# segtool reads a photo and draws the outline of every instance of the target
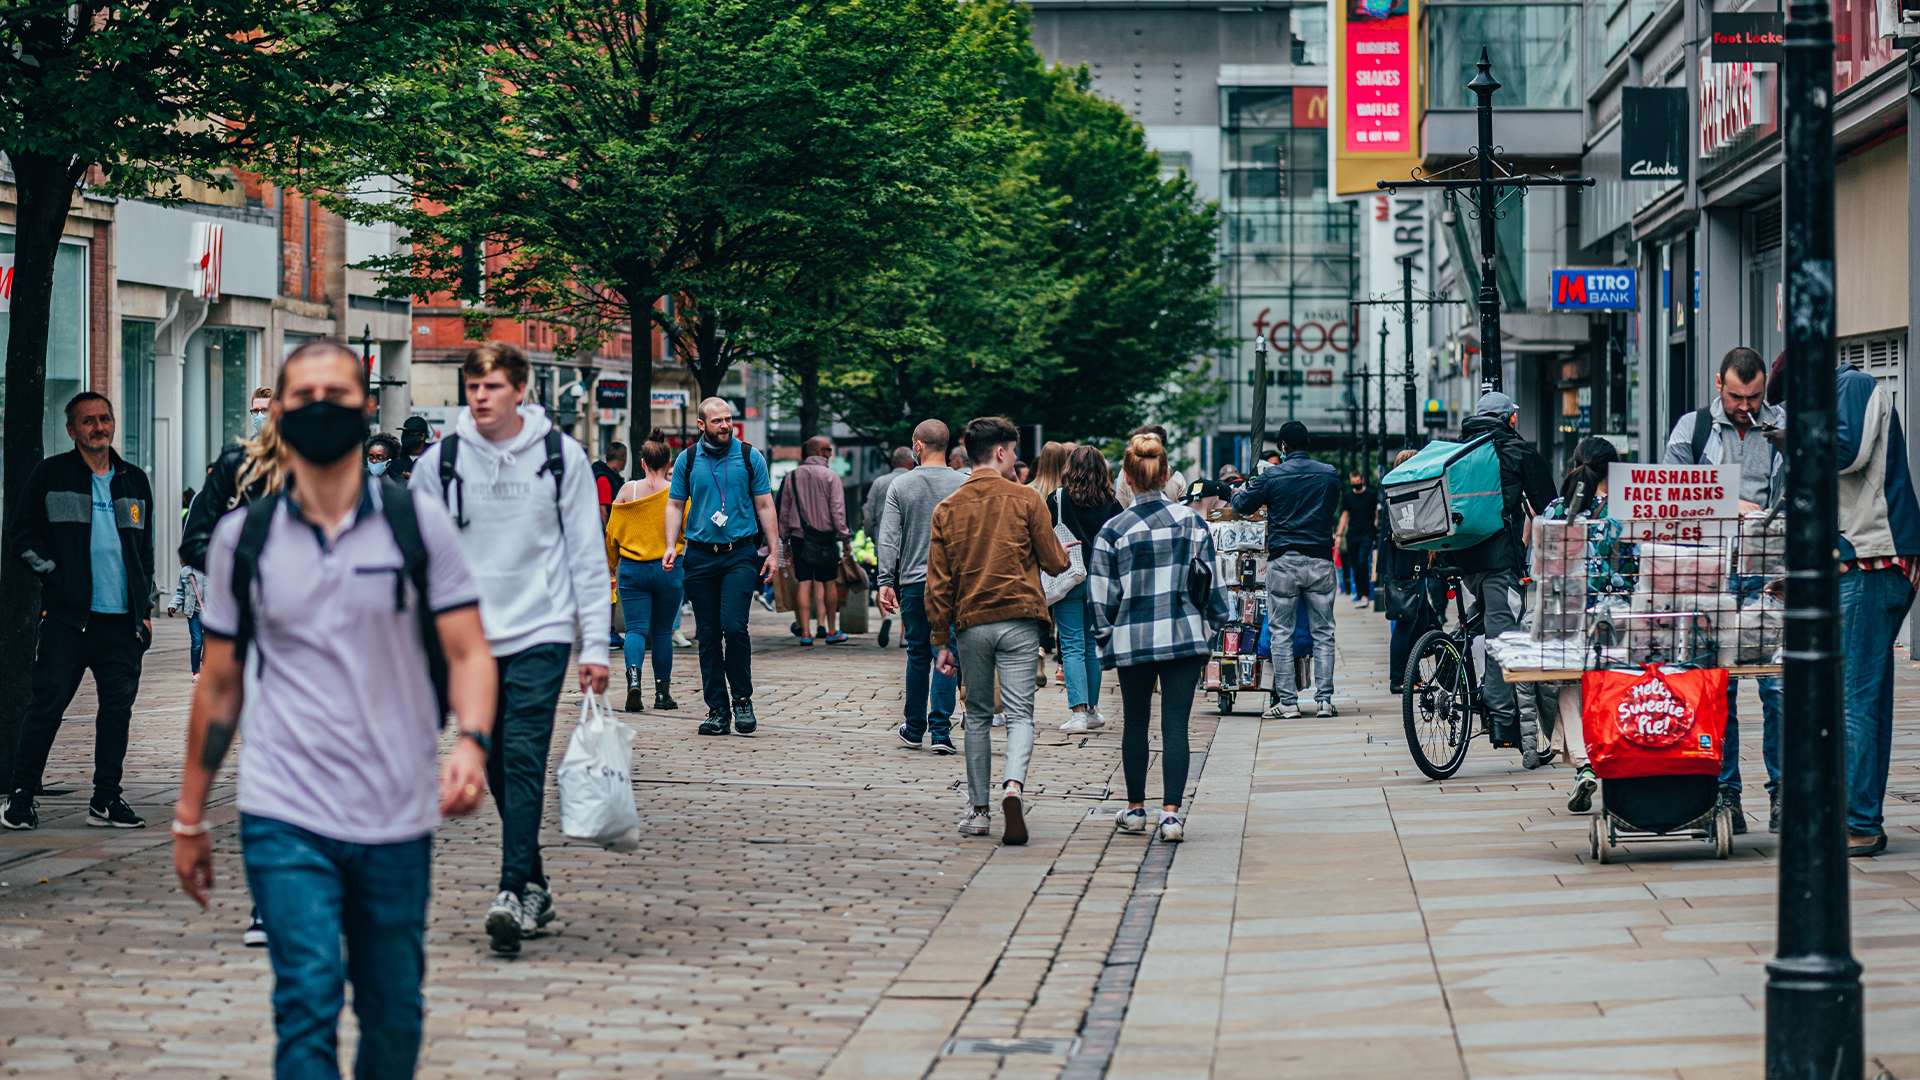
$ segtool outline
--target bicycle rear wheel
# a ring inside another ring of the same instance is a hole
[[[1420,637],[1410,655],[1404,675],[1403,716],[1408,748],[1417,767],[1430,778],[1440,780],[1451,777],[1461,766],[1473,733],[1473,697],[1467,667],[1458,642],[1446,633],[1435,629]]]

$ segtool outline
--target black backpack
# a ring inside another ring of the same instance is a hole
[[[412,582],[418,601],[414,607],[431,680],[435,690],[440,727],[444,727],[449,706],[447,661],[438,636],[436,619],[427,599],[428,554],[424,544],[410,490],[391,479],[381,477],[375,497],[403,558],[403,573],[395,575],[395,611],[407,610],[407,582]],[[255,632],[252,585],[258,576],[260,558],[274,514],[287,495],[284,488],[279,494],[254,500],[248,507],[235,553],[232,588],[239,612],[234,642],[235,655],[244,668],[246,653]]]
[[[464,517],[464,482],[456,473],[456,461],[460,442],[458,434],[449,434],[440,442],[439,477],[442,487],[443,502],[452,514],[457,527],[464,529],[471,523]],[[556,512],[564,536],[564,514],[560,512],[564,466],[564,435],[556,428],[550,428],[543,440],[547,459],[539,472],[549,473],[553,480]],[[459,505],[456,510],[452,492],[457,486],[460,490]]]

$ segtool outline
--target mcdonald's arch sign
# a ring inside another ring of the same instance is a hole
[[[1328,91],[1326,87],[1294,87],[1292,94],[1292,127],[1297,128],[1328,128]]]

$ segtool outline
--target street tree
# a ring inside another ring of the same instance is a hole
[[[559,0],[528,16],[526,25],[492,47],[446,58],[432,73],[399,79],[383,108],[390,134],[378,143],[341,148],[336,167],[407,177],[395,202],[337,204],[347,216],[390,219],[408,230],[413,251],[380,262],[392,296],[447,291],[488,310],[565,326],[567,350],[581,351],[624,331],[634,337],[633,438],[645,436],[653,374],[641,343],[657,326],[709,396],[750,341],[742,335],[754,307],[795,274],[892,249],[947,215],[966,177],[1004,141],[992,79],[1004,35],[988,35],[953,0],[615,0],[590,3]],[[367,178],[340,173],[324,184],[342,192]]]
[[[313,140],[347,144],[366,136],[380,79],[446,47],[492,15],[490,9],[466,0],[200,0],[192,4],[114,0],[50,3],[0,2],[0,151],[6,155],[16,193],[14,278],[5,366],[4,511],[12,514],[30,472],[43,456],[45,367],[57,246],[81,186],[101,195],[179,201],[189,180],[225,189],[233,181],[229,166],[273,160],[283,169],[298,169],[303,147]],[[14,661],[0,666],[0,771],[9,770],[18,726],[28,701],[38,610],[38,581],[19,560],[0,560],[0,652]]]

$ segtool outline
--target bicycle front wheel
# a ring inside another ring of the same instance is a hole
[[[1473,696],[1466,659],[1456,638],[1436,629],[1421,636],[1410,655],[1404,675],[1403,716],[1408,748],[1417,767],[1431,779],[1442,780],[1452,776],[1461,766],[1472,736]]]

